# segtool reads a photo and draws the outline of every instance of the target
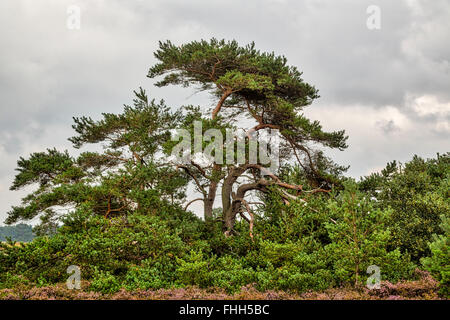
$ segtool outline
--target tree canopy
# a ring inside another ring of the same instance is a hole
[[[195,41],[179,46],[174,45],[170,41],[160,42],[159,48],[154,55],[159,62],[150,68],[148,76],[152,78],[157,77],[162,79],[156,82],[156,86],[178,85],[189,86],[193,85],[212,94],[216,101],[210,116],[203,114],[191,118],[192,120],[201,118],[204,122],[213,121],[215,126],[222,127],[234,124],[243,128],[242,119],[251,119],[252,126],[245,128],[248,132],[256,132],[271,129],[279,130],[284,145],[282,157],[288,161],[293,160],[303,168],[318,189],[329,190],[332,184],[338,182],[314,161],[319,157],[313,148],[317,144],[342,150],[347,147],[344,131],[324,132],[319,122],[307,119],[302,112],[304,108],[310,105],[318,97],[318,91],[301,78],[302,73],[295,67],[288,65],[285,57],[256,50],[254,43],[241,48],[236,41],[212,40]],[[222,182],[222,217],[228,233],[232,231],[235,218],[244,206],[248,212],[249,207],[244,199],[247,192],[255,190],[265,193],[271,185],[297,192],[303,190],[301,186],[287,184],[281,181],[275,172],[270,173],[270,179],[261,178],[261,170],[264,166],[260,163],[247,163],[237,166],[230,165],[224,166],[214,163],[206,168],[200,168],[200,164],[192,162],[190,166],[182,166],[189,174],[197,179],[206,178],[207,189],[197,182],[197,187],[203,195],[205,219],[212,218],[212,210],[219,182]],[[251,169],[253,178],[245,183],[240,182],[239,187],[234,195],[232,189],[242,175]],[[283,191],[286,201],[293,196]]]
[[[31,154],[28,159],[20,158],[18,162],[17,174],[10,190],[17,190],[31,184],[36,184],[38,189],[22,199],[22,205],[13,207],[6,218],[6,223],[14,223],[20,220],[29,220],[39,215],[46,225],[57,224],[60,219],[76,209],[88,210],[95,214],[100,214],[106,217],[129,214],[130,212],[155,211],[165,202],[175,203],[186,196],[184,192],[187,181],[185,177],[176,173],[174,169],[165,165],[161,158],[157,157],[158,152],[162,152],[162,144],[170,138],[170,128],[174,127],[181,114],[171,112],[164,102],[149,101],[144,89],[135,92],[136,97],[133,106],[125,106],[122,114],[103,113],[101,120],[95,121],[88,117],[75,118],[73,127],[77,134],[69,139],[77,149],[87,144],[101,145],[103,152],[86,151],[75,157],[70,156],[68,151],[61,152],[54,149]]]

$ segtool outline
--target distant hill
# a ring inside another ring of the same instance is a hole
[[[33,240],[35,236],[32,231],[32,227],[31,225],[23,224],[17,224],[19,225],[11,226],[0,226],[0,241],[6,241],[8,237],[9,238],[10,238],[14,241],[25,242],[29,242]]]

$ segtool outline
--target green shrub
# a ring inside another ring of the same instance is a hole
[[[184,259],[179,258],[177,261],[179,265],[176,271],[178,280],[180,284],[185,285],[196,285],[200,287],[207,287],[211,285],[211,280],[209,274],[211,267],[211,261],[213,258],[209,259],[205,259],[202,252],[191,251],[189,255]]]
[[[237,291],[242,287],[248,284],[253,284],[256,280],[256,276],[254,271],[251,267],[245,266],[245,261],[241,258],[234,258],[230,256],[225,256],[214,260],[213,265],[213,270],[209,274],[211,286],[216,287],[224,288],[229,293]]]
[[[429,244],[431,252],[431,257],[427,257],[422,259],[421,261],[424,266],[426,270],[430,271],[435,278],[440,281],[440,291],[445,297],[450,297],[450,217],[442,215],[441,218],[442,222],[441,227],[444,231],[444,235],[434,235],[434,241]]]
[[[450,212],[449,192],[450,188],[450,153],[442,155],[438,154],[437,158],[425,160],[417,156],[403,165],[394,161],[390,163],[380,172],[364,178],[359,185],[360,189],[377,200],[377,206],[382,209],[390,207],[392,211],[389,221],[392,238],[389,246],[391,250],[398,248],[404,253],[409,253],[413,261],[418,263],[422,257],[430,256],[428,242],[432,240],[432,234],[442,234],[439,227],[441,215]]]
[[[382,275],[386,280],[395,280],[412,275],[414,266],[408,262],[408,255],[402,256],[398,250],[391,251],[388,249],[391,236],[387,223],[392,213],[390,209],[381,209],[366,195],[360,193],[354,183],[349,181],[345,185],[345,190],[334,199],[330,200],[328,206],[331,219],[326,225],[332,242],[325,247],[326,251],[333,257],[333,267],[336,281],[341,284],[353,282],[357,285],[363,283],[367,279],[366,270],[370,265],[377,265],[381,270]],[[402,267],[395,274],[392,270],[392,265]]]
[[[90,290],[100,292],[106,294],[111,294],[116,292],[120,290],[121,286],[121,282],[115,276],[108,272],[96,270],[94,272],[93,278],[90,284],[89,288]]]
[[[140,265],[132,266],[129,270],[124,279],[124,284],[126,288],[130,290],[141,289],[147,290],[148,289],[156,289],[172,287],[176,281],[176,268],[177,266],[174,260],[171,256],[168,256],[155,259],[150,258],[143,261]]]
[[[18,247],[3,245],[4,248],[0,251],[0,271],[24,276],[32,282],[37,283],[52,283],[65,282],[68,276],[66,270],[71,265],[76,265],[80,267],[82,280],[90,280],[97,272],[102,271],[122,279],[126,276],[132,266],[138,266],[146,261],[144,269],[149,267],[148,260],[152,261],[152,268],[159,268],[159,272],[167,277],[170,272],[164,264],[169,257],[175,264],[175,257],[184,255],[187,250],[187,245],[179,237],[176,230],[171,229],[164,221],[155,216],[130,215],[132,216],[108,219],[101,217],[91,217],[86,220],[82,229],[75,229],[69,225],[60,229],[57,234],[51,237],[40,237],[26,245]],[[167,278],[166,282],[172,279]]]
[[[26,287],[30,285],[30,281],[28,279],[21,275],[13,274],[9,272],[0,275],[0,289],[11,288],[15,288],[24,286]]]

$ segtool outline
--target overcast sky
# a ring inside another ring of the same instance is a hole
[[[357,178],[382,168],[391,160],[407,161],[415,154],[427,158],[450,150],[450,0],[385,0],[318,0],[292,1],[274,0],[218,1],[70,0],[0,0],[0,224],[12,204],[18,204],[23,193],[9,191],[18,157],[50,147],[72,150],[67,138],[73,135],[71,127],[73,116],[89,115],[97,119],[101,112],[120,112],[124,103],[131,103],[132,91],[140,86],[148,90],[150,97],[162,99],[175,108],[185,104],[210,105],[210,99],[191,90],[178,87],[156,88],[146,76],[149,68],[155,61],[153,54],[160,40],[169,39],[178,44],[194,40],[215,38],[236,39],[242,46],[254,40],[259,49],[285,55],[290,63],[304,72],[303,79],[319,88],[321,97],[305,113],[312,118],[320,121],[326,129],[345,129],[349,137],[349,148],[345,151],[328,153],[340,164],[351,166],[349,174]],[[380,7],[381,28],[370,30],[366,23],[370,15],[366,11],[371,4]],[[80,29],[69,29],[67,8],[72,5],[80,6],[81,12]]]

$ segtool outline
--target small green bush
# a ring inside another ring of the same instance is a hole
[[[408,262],[408,256],[402,256],[398,250],[389,251],[389,242],[391,238],[391,234],[387,224],[392,213],[390,209],[380,209],[368,197],[357,190],[357,185],[350,181],[345,184],[345,191],[341,192],[336,198],[329,201],[328,207],[332,220],[326,224],[332,243],[328,244],[325,248],[333,259],[333,267],[336,281],[341,284],[353,282],[357,285],[365,282],[368,276],[365,272],[370,265],[376,265],[380,268],[382,276],[385,280],[397,281],[402,278],[411,276],[415,266]],[[392,266],[401,267],[393,273]]]
[[[155,259],[150,258],[145,260],[139,265],[131,266],[124,279],[124,284],[126,288],[130,290],[141,289],[145,290],[152,289],[168,288],[173,286],[176,281],[176,263],[170,253],[166,256]]]
[[[450,217],[442,215],[441,218],[442,222],[441,227],[444,231],[444,235],[434,235],[434,241],[429,244],[431,252],[431,257],[423,258],[421,261],[426,270],[430,271],[435,278],[440,281],[440,291],[445,297],[450,297]]]
[[[177,261],[179,265],[176,271],[178,280],[180,284],[185,285],[196,285],[200,287],[207,287],[211,285],[211,280],[209,272],[211,271],[212,264],[211,262],[215,258],[205,259],[202,252],[191,251],[189,255],[184,259],[179,258]]]
[[[111,294],[116,292],[120,290],[121,286],[119,279],[113,275],[108,272],[103,271],[95,270],[92,281],[91,281],[89,289],[93,291],[100,292],[106,294]]]

